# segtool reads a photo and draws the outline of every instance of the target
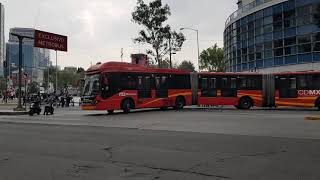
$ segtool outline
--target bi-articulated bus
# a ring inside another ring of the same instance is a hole
[[[102,64],[98,64],[87,70],[81,108],[84,110],[107,110],[110,114],[117,110],[122,110],[127,113],[132,109],[151,108],[157,108],[166,109],[169,107],[180,109],[185,106],[194,105],[205,106],[232,105],[239,109],[249,109],[255,106],[260,107],[276,107],[285,106],[308,107],[316,107],[320,109],[320,72],[298,72],[267,74],[251,73],[211,73],[207,72],[195,73],[190,73],[185,71],[173,69],[165,69],[151,68],[127,63],[111,62]]]

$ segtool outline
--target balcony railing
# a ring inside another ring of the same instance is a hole
[[[245,13],[265,3],[267,3],[273,0],[254,0],[254,1],[250,3],[243,6],[229,16],[228,19],[227,19],[225,24],[226,26],[240,15],[243,13]]]

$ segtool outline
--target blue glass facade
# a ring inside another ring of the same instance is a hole
[[[18,69],[19,61],[19,45],[16,43],[7,43],[6,46],[6,57],[8,64],[8,65],[12,65],[9,67],[11,68],[10,70],[11,72],[16,70]],[[34,58],[33,55],[33,46],[31,45],[23,45],[23,51],[22,55],[23,59],[23,67],[27,73],[31,75],[32,74]]]
[[[224,35],[225,59],[227,63],[227,70],[236,72],[247,71],[252,71],[259,69],[296,64],[305,63],[320,62],[320,27],[316,25],[317,20],[314,15],[320,10],[320,0],[289,0],[261,10],[244,17],[232,23],[229,23],[225,30]]]

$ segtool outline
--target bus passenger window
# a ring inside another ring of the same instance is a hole
[[[216,87],[216,78],[211,78],[210,81],[210,89],[216,89],[217,85]]]
[[[203,78],[202,81],[202,89],[207,89],[208,87],[207,82],[207,78]]]
[[[228,88],[228,79],[226,78],[222,78],[222,86],[221,84],[222,88]]]
[[[156,89],[160,89],[160,77],[156,77],[155,79],[155,83]]]
[[[235,78],[231,78],[231,87],[232,89],[236,89],[237,87],[237,79]]]
[[[290,78],[290,89],[297,89],[297,87],[296,78]]]

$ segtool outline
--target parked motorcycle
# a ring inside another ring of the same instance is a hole
[[[35,114],[40,115],[41,111],[40,103],[38,102],[32,102],[30,106],[29,115],[32,116]]]

